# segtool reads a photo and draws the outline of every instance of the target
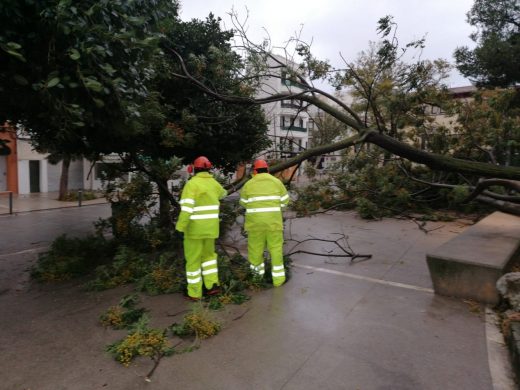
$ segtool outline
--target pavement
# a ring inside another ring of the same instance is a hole
[[[72,201],[58,201],[58,192],[38,193],[34,193],[21,195],[13,193],[11,201],[8,192],[0,192],[0,214],[6,214],[23,212],[54,209],[72,207],[78,207],[95,204],[107,203],[106,198],[100,198],[92,200]]]
[[[104,351],[106,345],[124,336],[126,332],[103,329],[98,322],[99,315],[131,290],[130,286],[99,292],[86,292],[81,281],[42,286],[29,280],[27,269],[54,236],[64,233],[83,235],[92,229],[90,224],[100,216],[107,216],[111,210],[107,204],[0,216],[1,237],[0,260],[0,390],[157,389],[297,389],[398,390],[402,389],[507,390],[515,388],[506,350],[491,310],[475,303],[434,295],[424,255],[467,228],[466,221],[427,223],[425,234],[411,221],[388,219],[372,222],[362,220],[353,212],[333,212],[300,219],[288,219],[286,226],[286,252],[304,251],[293,255],[292,279],[282,287],[251,293],[253,299],[240,306],[230,305],[216,314],[224,325],[220,334],[205,341],[194,351],[162,359],[149,383],[143,380],[154,364],[149,360],[139,359],[126,369],[111,359]],[[149,308],[153,326],[163,327],[181,319],[188,305],[179,294],[151,297],[142,295],[143,306]],[[352,261],[331,255],[340,252],[337,245],[323,240],[333,240],[357,253],[373,255],[368,261]],[[244,248],[243,238],[236,232],[226,238],[230,246]],[[302,252],[324,253],[319,256]]]

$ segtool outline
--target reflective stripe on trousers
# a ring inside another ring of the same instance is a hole
[[[263,253],[265,248],[267,247],[271,257],[273,284],[279,286],[285,282],[285,274],[283,262],[283,231],[248,231],[248,258],[252,266],[258,267],[264,263]]]
[[[217,256],[214,249],[214,245],[215,239],[192,239],[184,237],[184,253],[186,261],[186,272],[188,295],[195,298],[202,298],[202,282],[207,289],[212,288],[214,284],[219,286]]]
[[[283,264],[281,265],[273,265],[272,268],[272,274],[273,278],[276,277],[285,277],[284,265]]]
[[[265,265],[263,261],[261,264],[256,266],[252,264],[250,264],[250,267],[253,273],[261,276],[265,274]]]

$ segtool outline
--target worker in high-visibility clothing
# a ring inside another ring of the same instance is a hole
[[[215,240],[219,235],[219,214],[220,200],[227,195],[227,191],[217,182],[209,172],[212,167],[211,162],[203,155],[194,160],[194,164],[188,167],[188,171],[196,173],[186,184],[183,189],[180,201],[181,211],[175,228],[184,234],[184,253],[186,261],[187,293],[187,298],[195,301],[201,299],[203,294],[203,282],[209,296],[220,293],[219,286],[217,255],[215,251]]]
[[[252,271],[259,276],[263,276],[265,272],[263,253],[266,246],[270,254],[271,258],[272,281],[275,287],[280,286],[285,282],[286,278],[283,260],[283,229],[282,210],[288,205],[289,196],[285,187],[279,179],[268,173],[268,163],[264,160],[255,160],[253,167],[253,177],[245,184],[240,193],[240,204],[245,207],[245,229],[248,235],[248,257]]]

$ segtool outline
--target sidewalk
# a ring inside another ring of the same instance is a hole
[[[122,338],[127,332],[105,330],[98,322],[99,316],[132,290],[132,285],[103,291],[85,291],[82,280],[44,285],[30,281],[27,269],[35,262],[37,246],[48,243],[51,236],[84,232],[90,222],[111,212],[108,206],[78,207],[46,213],[24,213],[0,218],[0,230],[5,227],[7,248],[0,248],[0,308],[5,315],[0,316],[1,389],[76,390],[92,389],[141,390],[187,389],[192,390],[313,390],[317,389],[360,390],[396,389],[401,390],[513,390],[510,367],[504,364],[507,354],[492,315],[485,308],[466,301],[434,295],[424,254],[463,231],[467,226],[459,222],[429,222],[427,235],[410,221],[387,219],[373,222],[362,220],[353,212],[335,212],[291,220],[286,227],[286,251],[291,252],[296,244],[310,238],[338,238],[338,234],[348,235],[348,245],[357,253],[373,255],[370,260],[354,262],[339,258],[311,255],[307,252],[332,253],[334,246],[329,242],[306,241],[296,248],[305,252],[293,255],[292,279],[281,288],[250,292],[252,299],[241,305],[229,305],[214,314],[221,319],[222,331],[215,337],[203,341],[199,349],[162,359],[149,384],[144,377],[154,365],[150,359],[139,359],[126,368],[113,360],[105,351],[106,346]],[[152,327],[161,329],[180,321],[190,306],[179,294],[152,296],[140,294],[144,307],[148,308]],[[245,243],[239,231],[229,236],[229,244],[241,248]]]
[[[12,214],[23,212],[52,209],[75,207],[80,207],[80,201],[58,201],[58,192],[49,192],[47,193],[34,193],[21,195],[15,194],[12,195]],[[0,215],[6,214],[10,214],[9,194],[6,192],[0,192]],[[92,200],[81,200],[81,206],[107,203],[105,197]]]

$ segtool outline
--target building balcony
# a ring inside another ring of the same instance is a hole
[[[304,132],[307,132],[307,129],[305,127],[291,126],[281,126],[282,131],[283,130],[292,131]]]
[[[282,100],[281,103],[281,107],[284,108],[290,108],[297,109],[301,108],[301,105],[299,103],[292,100]]]

